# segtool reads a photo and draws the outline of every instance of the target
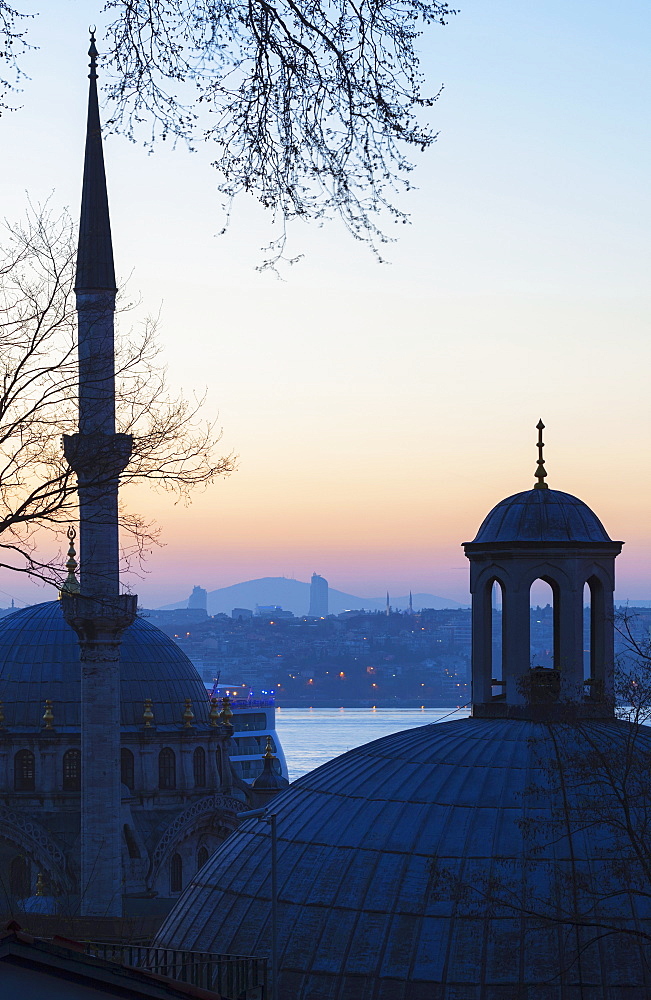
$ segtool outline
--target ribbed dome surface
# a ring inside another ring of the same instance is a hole
[[[532,489],[506,498],[493,508],[482,523],[473,543],[543,542],[609,542],[610,538],[594,512],[581,500],[564,492],[548,489]]]
[[[636,939],[613,933],[577,932],[563,920],[567,913],[583,915],[590,923],[604,915],[610,927],[633,926],[634,915],[648,919],[650,904],[619,883],[603,911],[589,894],[573,894],[581,875],[606,896],[612,888],[614,858],[635,884],[639,874],[625,840],[621,843],[607,822],[586,822],[577,802],[587,789],[575,781],[559,782],[558,774],[574,778],[591,742],[612,754],[623,747],[630,728],[623,722],[590,722],[577,729],[516,720],[468,719],[414,729],[367,744],[314,770],[272,801],[278,824],[280,995],[302,1000],[544,1000],[588,997],[592,1000],[638,1000],[651,985]],[[270,952],[270,849],[268,824],[249,819],[223,845],[195,877],[159,931],[156,944],[172,948],[268,956]],[[638,753],[650,754],[651,738],[639,736]],[[576,932],[588,943],[576,962]]]
[[[0,621],[0,691],[7,727],[41,728],[45,698],[53,702],[54,724],[57,730],[80,726],[80,667],[77,637],[63,618],[60,601],[45,603],[20,610]],[[121,650],[121,719],[123,727],[142,727],[144,699],[152,698],[155,726],[180,726],[186,699],[192,699],[195,723],[208,723],[208,702],[206,690],[193,664],[171,639],[145,620],[138,618],[124,633]]]

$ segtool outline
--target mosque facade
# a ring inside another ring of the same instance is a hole
[[[161,906],[175,898],[221,842],[236,827],[236,813],[246,800],[241,781],[232,774],[229,761],[230,724],[207,699],[204,686],[191,662],[166,635],[139,617],[125,630],[121,650],[121,693],[120,757],[121,807],[115,823],[120,829],[123,912],[161,912]],[[42,912],[75,912],[82,890],[80,859],[81,776],[84,764],[81,749],[81,681],[77,637],[64,620],[60,602],[49,602],[16,612],[3,621],[0,630],[0,689],[4,698],[0,746],[0,869],[3,879],[2,910],[15,913],[25,908]]]
[[[506,499],[492,510],[465,551],[470,561],[473,608],[473,696],[471,716],[398,733],[354,749],[305,775],[272,802],[276,819],[279,994],[301,1000],[640,1000],[651,995],[651,958],[648,933],[651,905],[647,839],[651,800],[651,737],[644,728],[614,717],[613,617],[614,563],[623,543],[611,540],[595,513],[578,498],[546,486],[541,437],[535,487]],[[180,898],[159,931],[157,946],[272,956],[269,824],[252,817],[224,842]],[[548,581],[555,596],[553,668],[532,667],[529,652],[530,587],[538,578]],[[493,659],[491,596],[494,586],[502,588],[502,658]],[[589,589],[592,621],[589,663],[584,665],[582,620],[585,588]]]
[[[116,432],[113,331],[116,286],[97,94],[97,50],[91,37],[88,112],[79,244],[75,287],[79,320],[79,431],[63,440],[66,458],[77,475],[80,504],[80,577],[77,581],[73,529],[69,529],[68,577],[59,599],[9,614],[0,624],[0,912],[109,918],[163,913],[237,823],[236,814],[251,801],[251,792],[229,764],[232,731],[230,707],[210,700],[195,667],[175,643],[136,614],[136,597],[120,593],[117,505],[119,477],[131,454],[132,438]]]

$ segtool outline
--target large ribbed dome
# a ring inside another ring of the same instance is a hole
[[[36,605],[16,612],[0,621],[0,693],[7,727],[41,728],[45,699],[52,700],[56,730],[80,726],[80,665],[77,636],[63,618],[60,601]],[[206,690],[193,664],[172,640],[145,620],[138,618],[124,633],[121,650],[121,718],[123,727],[142,727],[144,699],[152,698],[155,725],[178,727],[182,721],[185,699],[192,699],[196,723],[208,723],[208,703]]]
[[[579,810],[595,771],[590,766],[587,782],[568,781],[566,788],[559,776],[578,778],[590,746],[606,749],[611,761],[631,733],[627,723],[611,721],[561,727],[526,721],[470,719],[404,731],[355,749],[305,775],[272,802],[278,825],[280,993],[298,1000],[474,1000],[526,996],[535,1000],[559,1000],[580,995],[601,1000],[647,995],[651,977],[641,960],[640,943],[615,931],[650,915],[651,904],[644,900],[630,843],[618,841],[615,826]],[[270,849],[268,824],[250,819],[226,841],[193,880],[161,928],[155,944],[198,951],[268,956],[270,952]],[[637,736],[639,755],[651,753],[651,735]],[[565,919],[568,913],[586,921],[587,930],[576,931]],[[590,925],[603,918],[613,933],[595,933]],[[598,895],[581,892],[583,875]],[[605,797],[596,795],[597,809]]]
[[[503,500],[492,509],[481,525],[473,543],[552,542],[607,543],[611,541],[601,522],[591,509],[581,500],[569,494],[556,490],[535,488],[511,496]]]

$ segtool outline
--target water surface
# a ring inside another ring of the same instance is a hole
[[[276,708],[276,728],[286,757],[290,780],[295,780],[316,767],[349,750],[371,741],[400,731],[433,723],[466,717],[469,713],[468,708],[457,709],[445,708],[406,709],[378,708]]]

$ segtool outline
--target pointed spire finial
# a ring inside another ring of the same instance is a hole
[[[189,728],[193,727],[193,721],[195,717],[192,708],[192,703],[191,699],[187,698],[185,700],[185,708],[183,714],[183,722],[184,728]]]
[[[144,726],[147,728],[151,728],[151,726],[154,716],[152,709],[152,699],[147,698],[144,703],[143,720]]]
[[[542,433],[545,426],[541,418],[536,426],[538,431],[538,440],[537,445],[538,451],[537,468],[535,474],[537,481],[534,485],[534,489],[548,489],[548,484],[544,481],[547,476],[544,464],[543,451],[544,445]]]
[[[269,734],[266,738],[266,747],[264,755],[264,759],[273,759],[274,755],[272,742],[272,738]]]
[[[220,714],[220,719],[222,724],[231,725],[231,721],[233,714],[230,705],[230,700],[228,696],[224,696],[222,699],[222,710]]]
[[[43,720],[45,725],[45,729],[49,730],[53,728],[54,714],[52,708],[52,701],[49,699],[45,699],[45,710],[43,716]]]
[[[78,567],[74,543],[76,536],[76,530],[71,524],[68,528],[66,533],[69,541],[68,557],[66,562],[67,576],[60,590],[60,597],[64,595],[74,595],[80,593],[80,585],[76,575],[76,571]]]
[[[93,25],[89,27],[90,43],[88,54],[91,60],[89,67],[90,71],[89,75],[89,79],[93,80],[97,80],[97,62],[98,52],[95,44],[96,40],[95,35],[96,27]]]

